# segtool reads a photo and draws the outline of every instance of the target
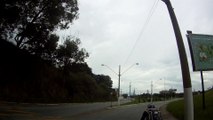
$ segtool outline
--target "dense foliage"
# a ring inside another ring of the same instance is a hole
[[[81,63],[74,62],[70,64],[64,70],[64,67],[57,67],[52,64],[48,61],[34,55],[30,55],[27,51],[21,50],[15,46],[5,41],[0,40],[0,52],[1,56],[0,63],[0,97],[1,100],[17,101],[22,102],[85,102],[102,101],[106,101],[116,97],[114,92],[114,96],[112,96],[112,82],[109,76],[101,75],[97,75],[93,74],[91,68],[89,68],[87,64],[83,62]]]
[[[57,28],[62,29],[68,28],[70,23],[77,17],[78,13],[78,4],[76,0],[1,0],[0,7],[0,16],[1,14],[0,23],[0,27],[1,39],[8,40],[15,42],[16,46],[20,48],[26,49],[32,53],[35,54],[42,54],[43,50],[44,49],[46,44],[49,44],[51,37],[52,32]]]
[[[58,45],[59,37],[55,33],[56,29],[65,29],[69,28],[71,24],[78,16],[78,4],[77,0],[1,0],[0,5],[0,52],[1,56],[0,63],[0,99],[3,100],[37,102],[77,102],[100,101],[104,101],[112,99],[112,87],[112,82],[109,76],[93,74],[91,69],[84,60],[89,56],[85,49],[78,47],[81,43],[79,38],[73,37],[67,37],[62,45]]]

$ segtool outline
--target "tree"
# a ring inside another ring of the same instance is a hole
[[[174,97],[175,97],[175,96],[177,89],[171,89],[173,88],[169,89],[169,91],[168,91],[171,98]]]
[[[78,14],[78,5],[77,0],[1,0],[0,5],[0,34],[1,34],[0,38],[4,40],[11,41],[19,48],[28,50],[30,53],[42,55],[42,51],[46,45],[50,43],[51,35],[55,29],[67,29],[72,21],[77,18]]]
[[[59,38],[58,36],[52,34],[52,35],[49,36],[46,43],[45,43],[43,48],[39,49],[38,49],[37,53],[41,53],[36,55],[40,56],[45,60],[47,60],[51,62],[52,64],[56,63],[56,49],[58,45],[57,43]]]
[[[70,67],[73,63],[84,63],[85,58],[89,57],[89,55],[86,51],[86,50],[82,48],[80,50],[79,46],[81,42],[80,43],[80,39],[76,38],[74,38],[68,37],[64,42],[62,46],[61,44],[57,50],[56,57],[57,55],[57,63],[58,61],[57,65],[60,67],[66,68]]]
[[[94,75],[94,77],[100,89],[99,90],[100,96],[99,97],[103,98],[101,99],[109,100],[111,98],[112,88],[112,81],[110,77],[109,76],[101,75]]]
[[[71,67],[70,71],[74,73],[83,72],[88,74],[92,76],[93,74],[91,68],[86,64],[88,63],[74,63],[69,67]]]

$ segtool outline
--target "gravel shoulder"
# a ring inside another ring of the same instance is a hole
[[[173,116],[172,115],[171,113],[170,113],[166,110],[167,104],[166,104],[162,106],[161,105],[160,109],[163,119],[164,120],[179,120],[177,119]]]

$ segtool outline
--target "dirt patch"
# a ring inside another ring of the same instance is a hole
[[[161,105],[160,109],[163,119],[164,120],[179,120],[177,119],[173,116],[171,115],[173,114],[171,114],[166,110],[167,104],[166,104],[162,106]]]

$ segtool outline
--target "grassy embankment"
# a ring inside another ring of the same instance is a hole
[[[205,98],[206,108],[207,109],[203,110],[202,101],[202,96],[201,94],[199,95],[194,96],[194,120],[212,120],[213,118],[213,113],[212,115],[213,107],[213,90],[210,90],[205,93]],[[170,113],[171,113],[177,118],[180,120],[184,120],[184,105],[183,100],[178,100],[180,101],[175,101],[168,104],[167,109]]]

